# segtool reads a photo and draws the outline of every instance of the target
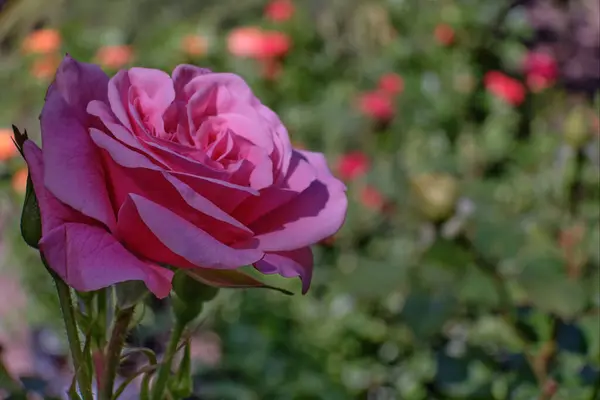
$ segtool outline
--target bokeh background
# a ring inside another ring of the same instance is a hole
[[[188,63],[242,75],[265,104],[280,114],[296,147],[325,152],[333,172],[347,183],[350,202],[345,228],[315,248],[316,266],[314,283],[308,295],[287,296],[265,290],[223,290],[193,335],[195,399],[374,399],[566,399],[600,399],[600,118],[600,3],[596,0],[272,0],[177,0],[0,0],[0,357],[0,399],[3,373],[19,376],[33,394],[57,397],[70,381],[66,341],[52,284],[36,254],[20,241],[18,223],[26,176],[24,164],[10,141],[12,123],[39,140],[38,118],[46,88],[66,51],[79,60],[100,63],[109,73],[133,65],[171,70],[178,63]],[[160,351],[170,328],[167,304],[151,300],[138,311],[140,324],[128,341]],[[269,282],[299,293],[299,282],[269,277]],[[139,368],[134,359],[120,372],[126,377]]]

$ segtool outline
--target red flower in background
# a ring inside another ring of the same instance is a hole
[[[280,75],[283,69],[280,60],[273,58],[262,60],[261,67],[262,65],[262,73],[264,78],[268,80],[276,80]]]
[[[273,0],[266,6],[265,10],[265,14],[266,18],[275,22],[284,22],[292,18],[295,11],[295,8],[291,0]]]
[[[339,158],[337,169],[339,174],[342,179],[347,180],[353,180],[367,173],[370,167],[370,162],[367,156],[363,153],[359,151],[355,151],[343,155]]]
[[[395,113],[395,108],[391,96],[387,93],[377,89],[376,91],[366,92],[360,95],[358,102],[358,107],[361,112],[367,116],[383,121],[388,121],[392,119]]]
[[[228,41],[228,48],[231,54],[240,57],[244,57],[262,59],[280,57],[286,54],[289,50],[291,46],[291,42],[289,36],[284,33],[276,31],[265,31],[257,27],[242,27],[234,30],[229,34]]]
[[[383,195],[375,188],[371,186],[366,186],[360,191],[359,198],[360,202],[367,208],[378,211],[383,209],[385,205],[385,201]]]
[[[396,95],[402,93],[404,89],[404,83],[403,78],[399,75],[395,73],[388,73],[381,76],[379,80],[378,87],[380,90],[390,95]]]
[[[556,61],[552,55],[542,52],[529,52],[524,61],[524,69],[526,76],[528,86],[535,91],[539,91],[553,85],[558,77],[559,71]]]
[[[434,36],[437,42],[442,45],[448,46],[454,43],[455,35],[454,30],[451,26],[447,24],[441,23],[436,26],[434,32]]]
[[[519,105],[524,101],[526,92],[525,88],[521,82],[504,74],[504,73],[497,71],[491,71],[485,74],[484,81],[485,86],[489,92],[508,103],[515,106]]]

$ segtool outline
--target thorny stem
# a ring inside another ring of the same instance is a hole
[[[102,382],[101,400],[112,400],[115,380],[121,357],[121,353],[126,337],[130,323],[134,313],[134,307],[130,307],[123,309],[116,309],[116,313],[115,321],[109,343],[106,352],[106,358],[105,369],[102,378]]]

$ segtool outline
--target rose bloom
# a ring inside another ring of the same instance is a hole
[[[13,157],[17,154],[17,149],[12,139],[13,132],[9,129],[0,129],[0,162],[6,161]]]
[[[392,98],[386,93],[380,90],[367,92],[360,95],[358,99],[358,108],[363,114],[369,117],[383,121],[387,121],[393,118],[395,113],[395,109]]]
[[[201,275],[203,270],[232,270],[250,264],[263,273],[302,278],[303,292],[308,290],[312,276],[313,260],[310,246],[335,233],[344,221],[347,204],[344,184],[332,177],[323,154],[293,150],[286,130],[277,115],[259,101],[241,77],[228,73],[216,73],[189,65],[178,65],[170,75],[159,70],[136,68],[120,71],[110,79],[98,66],[78,62],[68,56],[63,61],[50,88],[40,117],[43,149],[30,140],[24,141],[24,151],[41,211],[42,236],[38,247],[51,268],[72,287],[81,291],[96,290],[122,281],[142,280],[157,297],[166,297],[170,291],[173,272],[164,265],[195,270]]]
[[[488,91],[497,97],[512,105],[517,106],[521,104],[524,101],[526,92],[524,87],[519,81],[504,74],[498,71],[489,71],[484,78],[484,83]]]
[[[436,26],[434,32],[434,36],[437,42],[442,45],[448,46],[454,43],[455,34],[453,29],[450,25],[441,23]]]
[[[291,0],[273,0],[266,6],[265,10],[265,14],[266,18],[275,22],[284,22],[292,18],[295,11],[295,8]]]
[[[357,178],[366,174],[369,169],[370,165],[368,157],[363,153],[359,151],[355,151],[344,155],[339,159],[337,169],[339,174],[342,179],[347,180],[353,180]]]
[[[103,46],[99,48],[96,54],[95,58],[99,64],[106,68],[113,69],[118,69],[132,62],[133,58],[133,53],[131,47],[127,45],[112,45],[108,46]]]
[[[24,39],[22,46],[23,52],[27,54],[48,54],[57,51],[61,45],[61,37],[59,32],[54,29],[41,29],[32,32]]]
[[[284,33],[275,31],[265,31],[257,27],[244,27],[233,30],[228,37],[228,51],[235,56],[261,59],[279,57],[285,55],[289,50],[291,46],[290,38]]]
[[[378,83],[378,88],[382,91],[391,95],[396,95],[401,93],[404,89],[404,82],[401,76],[395,73],[388,73],[381,76]]]
[[[208,46],[208,42],[206,38],[198,35],[187,35],[182,38],[181,47],[183,52],[191,56],[199,56],[203,55],[207,52]]]
[[[529,52],[524,61],[524,69],[526,76],[528,85],[532,90],[539,91],[551,86],[552,86],[558,77],[559,72],[557,64],[554,58],[549,54],[541,52]]]

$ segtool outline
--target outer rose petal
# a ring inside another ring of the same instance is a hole
[[[171,290],[172,271],[140,260],[123,247],[113,236],[102,228],[76,223],[67,223],[56,228],[43,237],[40,243],[40,248],[50,267],[70,286],[81,291],[94,291],[121,282],[132,280],[143,280],[146,285],[158,298],[165,298]]]
[[[115,216],[111,208],[105,184],[105,179],[97,151],[90,139],[87,130],[88,121],[84,121],[86,104],[93,100],[95,96],[101,96],[103,83],[101,71],[96,67],[74,61],[71,57],[66,57],[57,74],[55,82],[49,89],[40,119],[42,134],[44,163],[46,167],[44,173],[44,182],[47,189],[62,202],[70,206],[84,214],[101,222],[111,229],[116,225]]]
[[[255,268],[266,274],[277,273],[284,277],[289,278],[299,276],[302,282],[302,293],[305,294],[309,289],[312,277],[313,265],[313,255],[309,246],[303,248],[291,251],[266,253],[263,259],[254,264]]]
[[[119,222],[122,226],[123,237],[126,241],[130,235],[135,233],[131,228],[138,218],[167,249],[175,255],[184,259],[190,264],[199,267],[218,269],[232,269],[251,264],[257,261],[263,257],[263,252],[257,249],[250,248],[240,249],[230,247],[218,241],[208,233],[189,222],[173,212],[141,196],[131,194],[119,213]],[[145,247],[136,249],[139,253],[154,259],[155,248]],[[155,260],[161,262],[168,260]]]
[[[85,222],[87,218],[75,210],[65,205],[56,199],[51,193],[47,191],[43,184],[44,167],[41,149],[31,140],[27,140],[23,147],[25,158],[29,168],[29,172],[31,177],[40,210],[42,221],[42,234],[47,235],[50,231],[66,222]]]
[[[309,187],[293,199],[247,226],[257,234],[256,238],[260,243],[259,248],[265,251],[288,251],[312,245],[332,235],[339,230],[344,221],[347,207],[347,199],[345,194],[346,186],[333,177],[327,168],[323,156],[316,153],[308,153],[306,160],[310,162],[317,172],[317,179],[312,182]],[[288,182],[292,180],[294,176],[290,176]]]

